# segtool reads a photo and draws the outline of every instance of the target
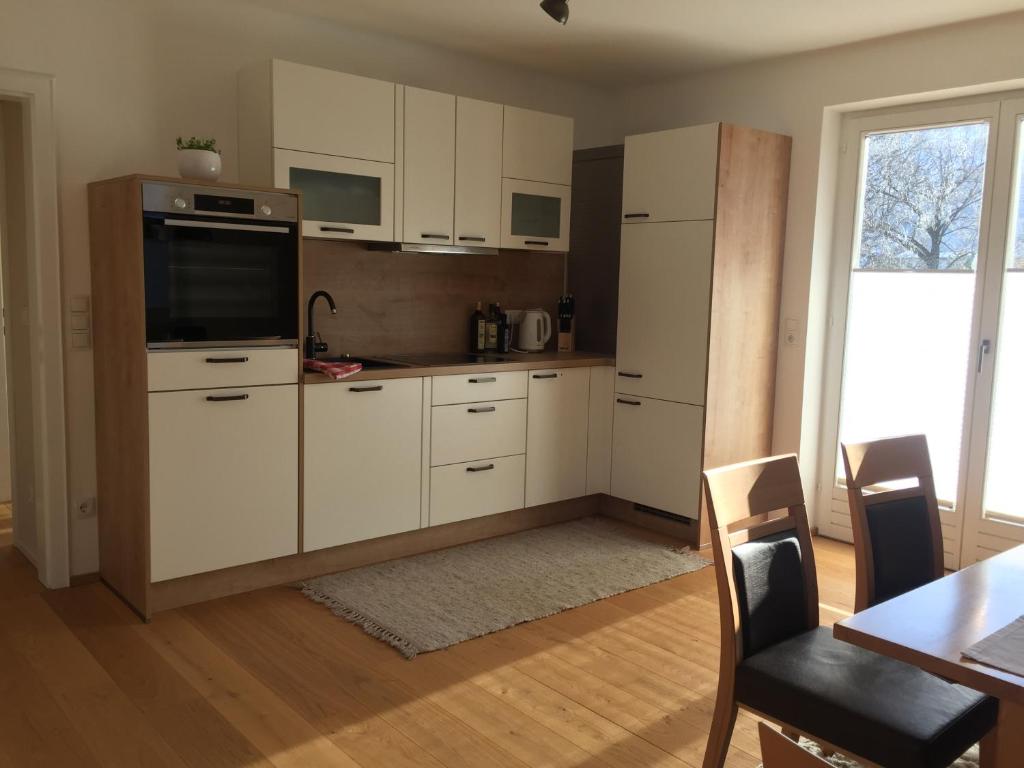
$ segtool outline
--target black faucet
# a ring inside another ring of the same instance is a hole
[[[337,308],[333,298],[327,291],[319,290],[310,295],[307,305],[307,334],[304,341],[304,355],[306,359],[316,359],[318,353],[327,351],[328,345],[320,340],[314,330],[313,311],[316,300],[321,297],[325,298],[329,305],[332,314],[337,314]]]

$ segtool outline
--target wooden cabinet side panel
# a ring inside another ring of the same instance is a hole
[[[771,455],[779,312],[791,145],[790,137],[723,124],[719,163],[710,330],[703,467],[710,468]],[[706,541],[706,525],[702,525],[701,542]]]
[[[148,616],[149,550],[149,486],[147,388],[142,241],[141,182],[131,178],[89,185],[90,237],[95,384],[97,473],[100,570],[103,579],[142,614]]]

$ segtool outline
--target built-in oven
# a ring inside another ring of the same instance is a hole
[[[290,194],[150,182],[143,184],[143,242],[147,348],[296,345],[298,341],[298,279],[299,227],[297,198]]]

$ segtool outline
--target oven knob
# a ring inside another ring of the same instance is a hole
[[[266,204],[261,206],[260,211],[263,215],[268,216],[272,215],[272,210],[270,206]]]
[[[174,207],[180,209],[184,209],[188,206],[186,200],[180,197],[176,197],[173,202]]]

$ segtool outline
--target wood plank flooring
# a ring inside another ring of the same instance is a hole
[[[402,768],[644,767],[699,768],[713,710],[718,660],[718,612],[714,573],[710,568],[406,661],[401,655],[288,588],[273,588],[161,614],[145,626],[100,583],[46,593],[18,552],[0,547],[0,766],[162,766]],[[845,615],[853,605],[854,568],[851,546],[816,538],[823,623]],[[732,768],[752,768],[760,761],[755,719],[741,714],[727,764]]]

